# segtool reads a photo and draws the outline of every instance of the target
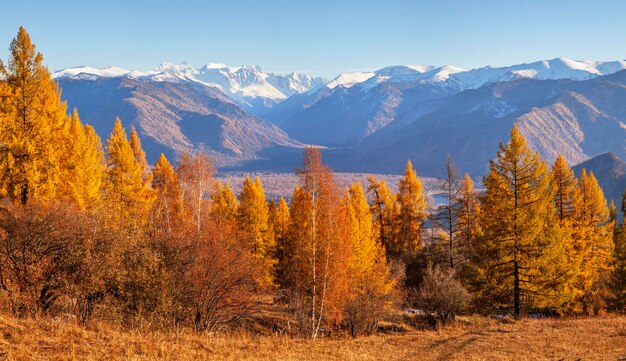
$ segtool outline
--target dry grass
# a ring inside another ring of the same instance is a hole
[[[626,317],[587,318],[558,320],[523,320],[518,322],[504,323],[479,317],[466,317],[456,324],[439,331],[411,331],[403,333],[383,334],[355,339],[325,339],[314,342],[278,336],[253,336],[244,333],[214,336],[183,331],[179,333],[124,331],[103,323],[96,323],[86,329],[58,319],[32,320],[21,320],[0,316],[0,358],[12,360],[39,359],[116,360],[120,359],[141,360],[161,359],[172,360],[203,359],[234,360],[250,359],[267,360],[369,360],[392,359],[449,360],[484,360],[505,359],[528,360],[552,359],[575,360],[626,360]]]

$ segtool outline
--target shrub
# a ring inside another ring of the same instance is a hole
[[[414,294],[414,303],[417,308],[423,311],[432,322],[444,324],[454,320],[456,316],[469,301],[470,297],[468,293],[460,282],[456,279],[454,270],[450,269],[443,269],[439,266],[435,266],[429,265],[425,270],[422,282],[420,286]]]

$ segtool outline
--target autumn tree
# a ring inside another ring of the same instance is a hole
[[[210,213],[210,208],[205,205],[209,203],[210,194],[214,185],[213,175],[214,169],[210,157],[206,151],[200,151],[192,155],[188,154],[184,154],[180,157],[176,171],[178,175],[182,191],[183,207],[182,213],[191,219],[199,233],[203,223]]]
[[[579,202],[579,193],[578,182],[572,169],[567,164],[563,156],[559,154],[552,168],[553,187],[555,190],[555,196],[554,201],[557,214],[562,226],[567,227],[571,227],[575,216],[577,202]]]
[[[275,241],[271,234],[269,226],[269,210],[264,191],[260,180],[257,176],[254,182],[248,177],[246,177],[240,195],[240,204],[237,217],[238,223],[240,227],[249,236],[248,244],[253,254],[264,264],[263,271],[259,278],[260,283],[266,285],[272,285],[274,282],[273,276],[276,262],[275,257]]]
[[[610,217],[610,212],[602,190],[592,172],[588,173],[583,168],[577,185],[578,201],[574,206],[575,220],[573,238],[573,243],[574,252],[580,263],[575,283],[577,288],[581,291],[582,296],[579,300],[583,312],[588,313],[592,311],[597,312],[601,305],[600,305],[605,286],[601,284],[601,278],[607,275],[612,262],[613,246],[612,240],[614,224]]]
[[[49,72],[42,63],[43,57],[36,49],[25,29],[22,26],[10,46],[10,58],[6,66],[0,61],[0,117],[2,121],[0,125],[0,153],[1,193],[12,200],[25,204],[33,197],[50,199],[56,195],[56,189],[59,183],[60,165],[59,159],[60,145],[66,141],[68,122],[65,103],[61,101],[60,91],[56,83],[52,80]]]
[[[69,135],[61,156],[61,180],[58,192],[59,197],[70,201],[76,204],[82,209],[90,209],[96,206],[100,201],[102,192],[102,180],[106,167],[101,141],[93,127],[81,123],[78,113],[75,108],[72,116],[68,134]]]
[[[192,250],[192,262],[189,270],[186,275],[186,281],[190,287],[189,299],[192,303],[190,320],[196,330],[214,332],[222,330],[231,326],[253,312],[259,303],[257,276],[261,268],[257,258],[251,253],[246,244],[245,233],[233,227],[219,223],[208,218],[203,220],[203,226],[204,232],[197,234],[198,239],[194,243]]]
[[[321,153],[318,148],[307,147],[304,154],[304,167],[297,171],[303,188],[296,187],[292,201],[290,232],[288,245],[285,250],[285,258],[289,259],[285,273],[289,275],[288,283],[291,294],[290,304],[298,320],[302,333],[316,340],[323,324],[333,325],[341,321],[349,288],[348,267],[351,245],[348,214],[343,204],[331,170],[322,163]]]
[[[351,242],[351,256],[349,265],[350,285],[350,294],[346,304],[345,319],[352,336],[375,332],[378,322],[382,314],[391,303],[389,296],[394,285],[388,268],[384,248],[376,239],[373,233],[372,216],[361,183],[351,184],[346,195],[346,200],[350,218]]]
[[[368,179],[368,186],[367,191],[372,197],[371,211],[373,219],[373,232],[376,239],[386,250],[388,257],[395,249],[395,227],[394,223],[397,217],[397,195],[392,193],[388,188],[385,179],[378,181],[371,175]]]
[[[154,227],[160,229],[164,229],[167,235],[171,236],[175,229],[179,227],[179,223],[182,222],[182,192],[177,175],[174,170],[174,168],[163,154],[161,154],[152,172],[151,178],[152,180],[152,187],[155,192],[155,200],[152,210],[152,222]]]
[[[134,155],[136,160],[140,165],[142,169],[142,178],[145,183],[150,183],[151,172],[146,159],[146,155],[143,149],[142,150],[141,142],[135,127],[132,125],[129,141]]]
[[[422,247],[421,237],[422,229],[422,223],[427,219],[426,200],[423,191],[422,182],[413,169],[411,162],[408,160],[403,179],[399,180],[398,189],[398,202],[399,208],[395,222],[396,232],[393,246],[388,248],[388,252],[397,256],[408,255],[413,254]]]
[[[609,305],[614,310],[623,312],[626,311],[626,222],[623,222],[615,227],[613,236],[614,248],[613,254],[614,260],[614,266],[610,280],[611,294],[608,298]],[[624,192],[622,196],[622,204],[621,208],[622,214],[626,214],[626,192]]]
[[[105,199],[112,212],[121,219],[143,223],[147,218],[153,199],[152,189],[144,182],[142,165],[138,162],[119,118],[116,118],[112,132],[107,142],[107,169],[105,173],[104,185]]]
[[[288,231],[291,220],[287,203],[283,197],[281,197],[276,205],[273,200],[269,202],[269,222],[275,245],[275,257],[276,261],[275,274],[276,283],[282,287],[285,286],[283,279],[286,277],[285,272],[285,248],[288,237]]]
[[[483,199],[481,223],[483,234],[479,241],[475,243],[475,249],[478,254],[477,265],[481,272],[482,283],[478,290],[478,302],[498,307],[513,306],[515,317],[520,318],[523,301],[540,303],[538,295],[550,295],[550,301],[559,302],[553,295],[552,290],[559,287],[562,269],[556,270],[550,267],[559,267],[565,260],[557,257],[565,252],[562,247],[562,236],[556,220],[553,200],[554,194],[551,187],[551,178],[546,164],[540,158],[539,154],[532,151],[515,125],[511,132],[511,138],[508,144],[500,146],[496,160],[490,162],[490,171],[484,180],[486,193]]]
[[[231,222],[235,221],[239,210],[239,206],[237,198],[227,182],[223,185],[220,181],[216,181],[215,184],[213,193],[211,197],[212,201],[211,213],[214,218],[216,218]]]

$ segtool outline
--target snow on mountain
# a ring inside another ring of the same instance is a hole
[[[339,86],[345,88],[349,88],[357,84],[362,83],[376,75],[375,72],[353,72],[351,73],[345,73],[340,75],[336,78],[327,84],[326,85],[327,88],[333,89]]]
[[[326,82],[322,77],[312,77],[302,73],[292,72],[291,74],[283,75],[269,74],[268,81],[271,84],[276,88],[289,97],[296,94],[300,94],[312,90],[317,89],[324,85]]]
[[[385,67],[371,72],[355,72],[342,74],[326,85],[330,90],[340,86],[344,88],[349,88],[356,85],[365,90],[370,89],[382,83],[403,83],[407,82],[430,83],[453,88],[459,91],[478,88],[485,85],[501,81],[506,81],[523,78],[528,78],[541,80],[558,79],[587,80],[598,76],[612,74],[618,71],[626,69],[626,61],[601,62],[597,61],[579,61],[563,58],[558,58],[550,60],[546,60],[503,67],[493,67],[489,66],[468,70],[448,65],[439,67],[430,65],[405,65]]]
[[[269,108],[292,95],[302,93],[321,86],[326,82],[324,79],[294,72],[286,75],[275,74],[266,72],[257,66],[248,66],[232,67],[219,63],[209,63],[200,68],[196,69],[185,63],[179,64],[164,63],[149,72],[130,71],[122,68],[112,67],[99,69],[90,67],[78,67],[64,69],[53,73],[53,78],[91,79],[97,77],[125,77],[147,81],[162,81],[176,83],[183,83],[187,82],[198,83],[206,86],[218,88],[249,110],[263,112],[259,108]]]
[[[540,80],[555,80],[560,79],[587,80],[598,76],[611,74],[621,70],[626,69],[626,62],[621,61],[613,62],[577,61],[564,58],[554,58],[556,59],[539,61],[525,64],[521,64],[505,67],[484,67],[454,74],[450,79],[450,83],[459,87],[459,90],[471,89],[475,89],[487,84],[502,81],[507,81],[522,78],[528,78]]]
[[[79,78],[102,77],[138,77],[146,75],[146,73],[128,70],[114,66],[103,68],[96,68],[85,66],[64,69],[53,73],[53,78]]]
[[[195,79],[208,84],[217,84],[225,92],[240,101],[246,102],[248,98],[263,98],[271,100],[282,100],[287,98],[288,96],[273,86],[268,80],[270,75],[257,66],[252,66],[230,67],[223,64],[208,64],[198,69]]]
[[[445,82],[454,74],[466,71],[465,69],[449,66],[436,67],[431,65],[406,65],[402,66],[392,66],[383,68],[376,71],[375,75],[365,81],[361,86],[367,89],[384,82],[395,83],[420,82],[423,83],[440,83]]]

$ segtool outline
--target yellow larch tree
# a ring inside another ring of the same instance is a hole
[[[61,177],[62,181],[59,185],[58,196],[76,203],[82,209],[91,209],[99,205],[102,193],[101,185],[106,166],[101,141],[93,127],[81,123],[78,113],[75,109],[72,115],[66,143],[61,159]]]
[[[614,310],[620,312],[626,311],[626,223],[623,218],[621,223],[614,228],[613,240],[614,246],[613,258],[614,256],[614,265],[609,284],[610,284],[611,294],[609,298],[608,296],[609,306]],[[621,209],[622,215],[626,215],[626,190],[622,196]]]
[[[2,182],[0,189],[2,194],[15,202],[27,203],[30,198],[48,199],[56,196],[56,189],[59,183],[60,169],[60,145],[66,140],[66,131],[69,125],[65,104],[61,99],[61,94],[57,84],[53,81],[47,68],[42,65],[43,57],[36,49],[25,29],[21,26],[10,46],[10,58],[6,66],[0,61],[0,82],[3,94],[0,100],[0,117],[4,119],[0,124],[1,163],[0,170]]]
[[[385,179],[378,181],[371,175],[368,179],[368,185],[367,192],[371,194],[372,200],[371,211],[373,218],[373,228],[374,236],[379,243],[384,247],[388,257],[395,249],[395,233],[394,222],[397,217],[397,195],[392,193],[388,188]]]
[[[350,294],[346,304],[346,313],[344,317],[352,335],[356,336],[360,334],[374,332],[377,327],[378,321],[381,315],[390,304],[388,296],[392,290],[394,283],[390,275],[383,246],[376,239],[373,232],[372,215],[361,184],[357,183],[350,185],[345,197],[350,219],[351,241],[351,255],[349,264],[350,286]]]
[[[152,187],[155,192],[155,200],[152,208],[151,223],[156,228],[165,230],[165,234],[169,237],[178,226],[182,220],[182,193],[178,179],[173,167],[162,152],[152,172]]]
[[[284,258],[285,250],[288,234],[288,230],[290,222],[289,206],[283,197],[281,197],[276,205],[274,201],[270,201],[269,213],[270,225],[274,239],[275,247],[276,268],[275,273],[276,277],[275,278],[278,285],[283,286],[285,283],[281,280],[285,277],[284,268],[285,259]]]
[[[269,219],[268,206],[260,178],[256,177],[254,182],[247,176],[244,182],[240,195],[240,204],[237,217],[240,227],[249,235],[248,244],[253,254],[264,264],[263,273],[260,277],[259,281],[264,285],[274,285],[273,275],[276,262],[275,257],[275,244],[269,228]]]
[[[400,179],[398,186],[398,203],[399,209],[397,213],[395,225],[396,229],[395,241],[393,247],[389,247],[387,251],[397,256],[411,255],[422,248],[421,236],[422,230],[422,224],[426,219],[428,215],[426,208],[427,204],[423,192],[423,188],[421,180],[413,169],[411,162],[407,160],[407,165],[404,173],[404,177]]]
[[[501,144],[496,160],[490,162],[490,172],[484,179],[486,193],[483,198],[481,224],[483,234],[473,246],[478,254],[475,260],[480,274],[480,285],[477,290],[477,304],[488,305],[491,309],[512,307],[516,318],[520,317],[523,303],[540,307],[560,307],[564,301],[560,298],[563,292],[564,274],[567,261],[564,254],[563,243],[563,236],[557,221],[553,203],[554,195],[551,185],[551,178],[546,164],[541,159],[539,155],[531,150],[515,125],[511,132],[510,142],[505,145]]]
[[[307,268],[304,266],[310,261],[307,254],[301,251],[307,248],[307,242],[310,238],[312,206],[311,198],[307,192],[298,185],[296,185],[290,203],[289,208],[290,222],[287,229],[287,234],[282,249],[283,254],[282,263],[278,267],[282,275],[280,282],[281,286],[291,291],[291,298],[298,297],[298,291],[302,290],[307,279],[306,274]]]
[[[583,169],[579,178],[578,185],[579,198],[575,206],[575,221],[573,238],[573,247],[580,260],[580,266],[576,283],[582,294],[579,300],[580,310],[585,313],[598,312],[601,307],[601,295],[605,291],[599,283],[602,276],[607,274],[612,263],[613,249],[613,243],[612,239],[614,223],[611,219],[609,209],[602,190],[592,172],[588,173]]]
[[[564,248],[567,259],[569,277],[568,278],[571,282],[568,288],[569,298],[565,306],[565,311],[569,313],[574,313],[581,312],[580,302],[579,301],[584,292],[579,282],[579,273],[581,272],[582,260],[582,254],[577,248],[575,239],[575,235],[577,227],[576,216],[576,209],[577,205],[580,201],[580,191],[576,177],[563,156],[559,155],[553,164],[551,172],[552,186],[554,193],[554,205],[558,222],[565,236]]]
[[[142,171],[142,176],[145,183],[150,183],[151,179],[150,180],[151,174],[150,169],[146,158],[146,154],[142,147],[141,142],[135,127],[132,125],[129,140],[134,155],[137,162],[141,165]]]
[[[227,182],[223,185],[221,181],[216,181],[215,184],[213,193],[211,196],[212,202],[211,209],[211,213],[214,218],[231,222],[235,221],[238,213],[239,206],[237,198]]]
[[[572,169],[568,165],[565,159],[562,155],[558,155],[557,159],[553,165],[552,170],[553,187],[555,190],[555,199],[554,197],[556,211],[562,226],[570,226],[575,216],[575,206],[579,198],[579,189],[577,186],[578,181],[577,180]]]
[[[142,165],[137,161],[120,119],[116,118],[112,132],[107,141],[107,167],[104,180],[104,195],[107,206],[112,210],[111,214],[127,221],[142,224],[146,221],[153,199],[152,189],[144,182]]]

